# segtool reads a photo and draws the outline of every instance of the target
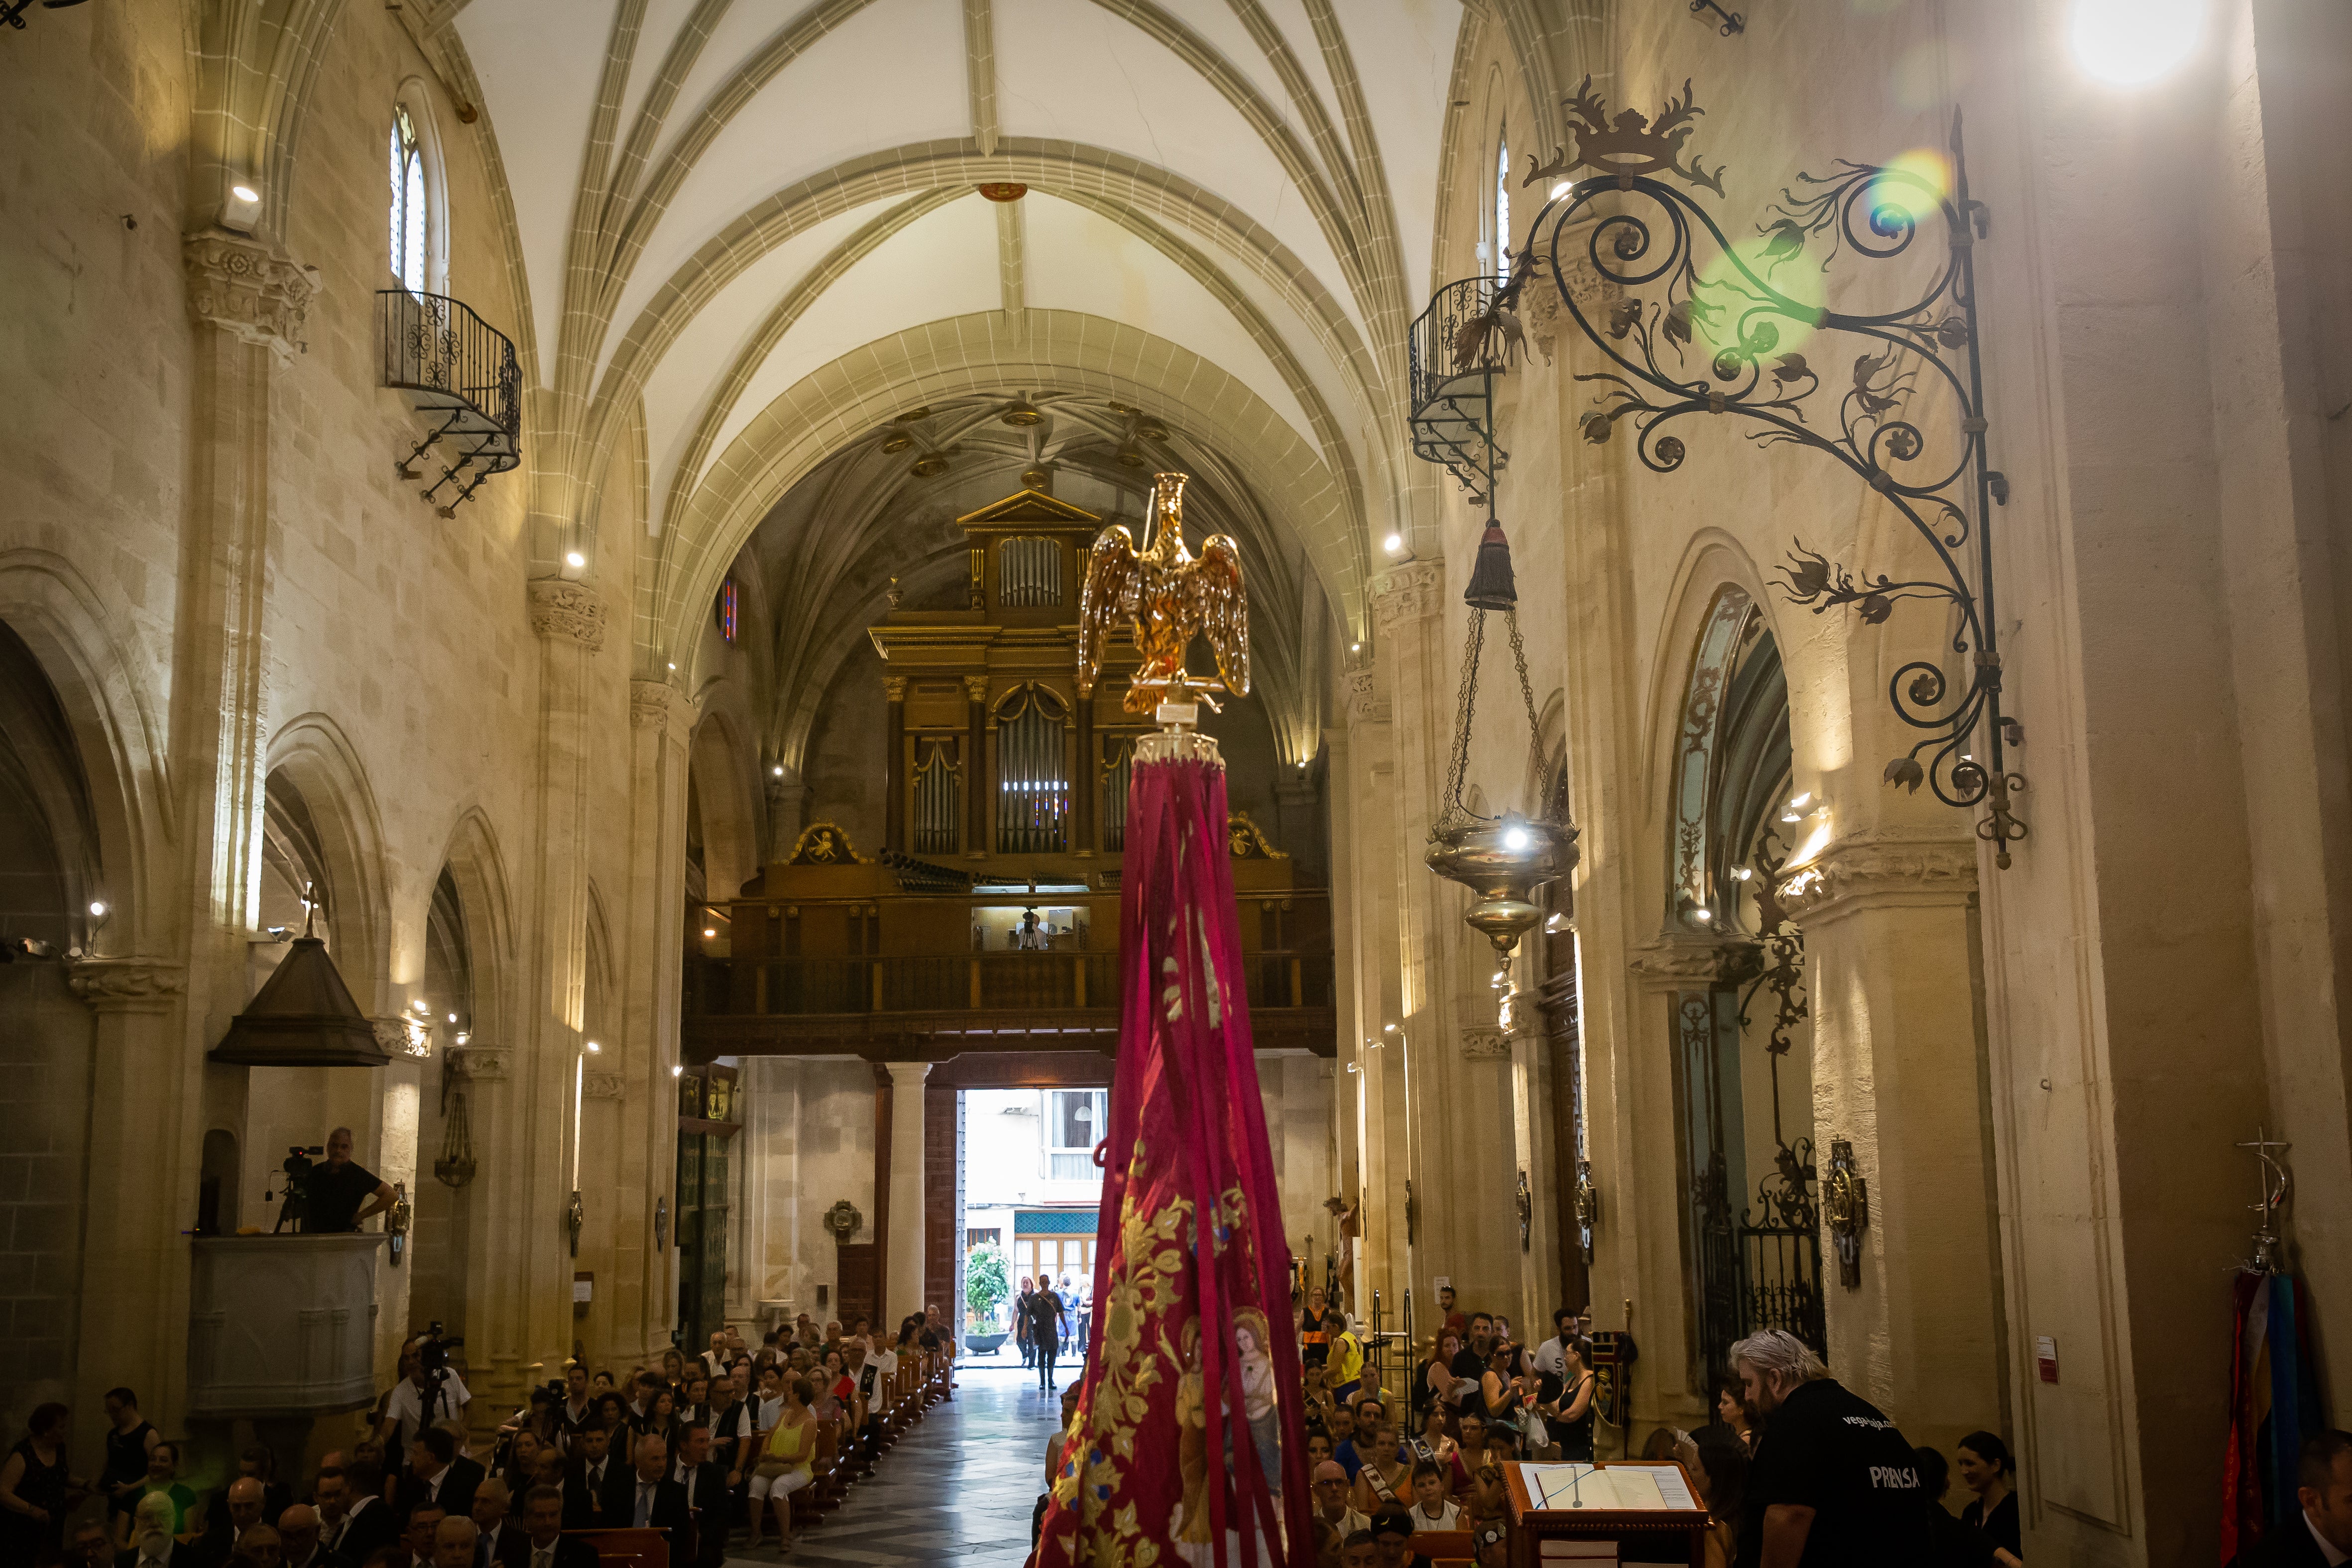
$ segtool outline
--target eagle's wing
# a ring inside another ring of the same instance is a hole
[[[1077,663],[1081,682],[1090,687],[1100,669],[1107,633],[1131,608],[1139,566],[1129,529],[1114,523],[1100,533],[1089,552],[1082,587],[1078,628]]]
[[[1192,571],[1198,586],[1202,634],[1209,642],[1227,689],[1235,695],[1246,695],[1250,689],[1247,609],[1240,548],[1233,536],[1221,534],[1209,537]]]

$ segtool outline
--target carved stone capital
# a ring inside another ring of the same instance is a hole
[[[184,270],[188,309],[193,321],[226,331],[246,342],[272,348],[281,358],[289,358],[296,349],[306,347],[305,328],[308,306],[316,292],[316,284],[302,268],[260,241],[215,227],[184,237]]]
[[[1779,889],[1780,901],[1799,925],[1813,924],[1865,908],[1906,905],[1960,903],[1977,889],[1978,861],[1976,842],[1962,839],[1909,840],[1859,837],[1832,843],[1804,867],[1784,877]]]
[[[396,1060],[428,1058],[431,1054],[434,1036],[433,1025],[421,1018],[404,1016],[370,1018],[377,1046]]]
[[[1477,1061],[1507,1059],[1510,1055],[1510,1037],[1508,1032],[1499,1026],[1471,1026],[1463,1027],[1460,1054],[1465,1060]]]
[[[625,1098],[625,1076],[617,1071],[590,1071],[583,1073],[582,1090],[584,1099],[592,1100],[620,1101]]]
[[[71,961],[67,973],[68,985],[93,1009],[101,1013],[160,1013],[169,1010],[186,991],[185,965],[156,958],[131,956],[115,958],[86,958]]]
[[[1376,626],[1385,633],[1419,618],[1435,618],[1441,615],[1444,580],[1444,564],[1439,561],[1413,561],[1392,567],[1373,577],[1370,584],[1371,608]]]
[[[968,675],[962,678],[967,689],[969,700],[975,702],[986,702],[989,694],[990,678],[984,675]]]
[[[900,676],[885,676],[884,680],[886,701],[892,703],[904,703],[907,698],[908,682],[908,678]]]
[[[505,1050],[468,1047],[464,1058],[464,1069],[467,1077],[477,1082],[498,1082],[506,1080],[509,1072],[509,1057]]]
[[[687,699],[674,687],[665,680],[633,680],[630,685],[632,727],[642,729],[661,729],[684,717]]]
[[[584,584],[566,579],[536,579],[528,583],[530,619],[533,629],[541,638],[566,638],[577,642],[593,654],[601,648],[605,633],[606,609],[601,599]]]
[[[1389,722],[1391,717],[1391,704],[1380,689],[1376,667],[1368,664],[1345,672],[1347,710],[1351,721],[1359,722]]]
[[[1753,975],[1759,961],[1756,944],[1749,942],[1662,939],[1641,949],[1627,966],[1642,990],[1656,993],[1708,989],[1719,984],[1738,984]]]

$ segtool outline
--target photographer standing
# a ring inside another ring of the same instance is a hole
[[[310,1233],[353,1232],[367,1219],[390,1209],[397,1200],[394,1187],[352,1160],[353,1135],[349,1127],[338,1127],[328,1135],[325,1161],[308,1173],[303,1228]]]
[[[466,1384],[447,1362],[446,1348],[435,1334],[427,1333],[403,1349],[402,1364],[406,1374],[387,1397],[377,1433],[390,1465],[404,1457],[422,1431],[448,1420],[462,1422],[471,1397]]]

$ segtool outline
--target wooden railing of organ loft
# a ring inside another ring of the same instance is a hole
[[[968,951],[963,952],[731,958],[688,951],[683,980],[683,1012],[689,1016],[797,1016],[969,1011],[1044,1012],[1116,1008],[1121,996],[1120,967],[1115,951],[1060,946],[1039,951]],[[1242,895],[1242,906],[1261,905],[1259,928],[1282,937],[1312,933],[1321,943],[1244,948],[1244,963],[1252,1009],[1323,1007],[1332,1003],[1333,964],[1326,894],[1291,892],[1274,897]],[[766,917],[764,901],[708,907],[711,915],[735,921]],[[1117,929],[1113,915],[1102,936]]]

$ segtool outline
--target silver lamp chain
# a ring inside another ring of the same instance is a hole
[[[1463,802],[1486,612],[1474,607],[1468,620],[1447,785],[1440,818],[1472,815]],[[1522,637],[1514,610],[1503,611],[1528,726],[1530,770],[1537,783],[1530,814],[1541,816],[1549,801],[1549,780],[1541,752],[1540,731]]]

